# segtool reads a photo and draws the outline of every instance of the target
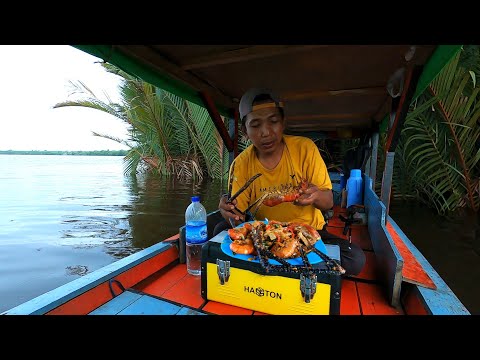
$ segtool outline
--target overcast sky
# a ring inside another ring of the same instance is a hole
[[[98,137],[92,135],[92,131],[126,139],[126,125],[119,119],[98,110],[75,107],[52,109],[56,103],[75,99],[69,81],[81,81],[86,85],[99,97],[105,99],[103,91],[114,101],[119,101],[118,91],[119,77],[108,73],[98,63],[99,59],[68,45],[0,45],[0,150],[116,150],[128,148],[114,141]]]

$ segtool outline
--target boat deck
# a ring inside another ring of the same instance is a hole
[[[264,313],[213,301],[203,299],[201,295],[201,278],[188,274],[185,264],[176,261],[131,288],[124,291],[105,304],[89,314],[95,315],[99,314],[138,315],[183,315],[208,314],[231,315],[265,315]],[[387,296],[376,279],[376,260],[366,225],[352,225],[352,241],[360,246],[366,254],[366,264],[361,273],[356,276],[343,276],[340,305],[340,315],[403,315],[404,311],[400,308],[395,308],[388,304]],[[345,213],[345,209],[336,207],[333,218],[328,222],[328,231],[343,238],[348,239],[342,233],[344,223],[338,218],[338,214]]]

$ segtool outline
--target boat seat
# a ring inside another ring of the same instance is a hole
[[[127,289],[120,294],[116,296],[109,301],[93,311],[88,314],[90,315],[205,315],[209,313],[164,299],[131,289]]]

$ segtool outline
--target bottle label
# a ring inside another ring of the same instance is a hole
[[[206,222],[202,221],[188,221],[185,228],[186,232],[186,242],[190,244],[201,244],[207,241],[208,235]]]

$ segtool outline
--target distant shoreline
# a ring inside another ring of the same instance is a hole
[[[126,156],[128,151],[126,150],[103,150],[81,151],[49,151],[45,150],[41,151],[33,151],[11,150],[0,150],[0,155],[72,155],[95,156]]]

